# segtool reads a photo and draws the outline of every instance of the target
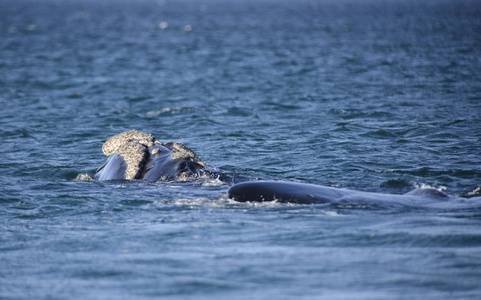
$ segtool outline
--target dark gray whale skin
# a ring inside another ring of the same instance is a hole
[[[247,181],[235,185],[230,188],[228,192],[228,197],[236,201],[241,202],[253,201],[260,202],[276,201],[282,203],[314,204],[328,203],[366,205],[373,204],[386,205],[384,204],[405,206],[422,207],[430,206],[441,207],[451,207],[457,204],[465,205],[466,199],[454,196],[450,196],[436,189],[428,188],[420,188],[403,195],[397,195],[367,192],[325,186],[312,184],[278,181]],[[467,200],[470,202],[481,201],[481,196]]]

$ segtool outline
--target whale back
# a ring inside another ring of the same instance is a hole
[[[228,192],[228,197],[236,201],[242,202],[253,201],[263,202],[274,201],[289,203],[305,204],[326,203],[332,202],[333,200],[342,198],[345,194],[343,189],[338,189],[324,186],[291,182],[273,181],[251,181],[239,183],[230,188]]]
[[[436,206],[449,201],[447,200],[455,200],[460,198],[450,196],[438,190],[430,188],[417,189],[404,195],[397,195],[367,192],[311,184],[277,181],[249,181],[236,184],[229,189],[228,193],[228,197],[236,201],[244,202],[251,201],[263,202],[268,201],[275,201],[283,203],[312,204],[328,203],[343,204],[375,204],[386,205],[384,204],[418,207],[433,205]]]

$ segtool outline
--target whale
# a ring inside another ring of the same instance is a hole
[[[280,181],[247,181],[232,186],[228,191],[228,197],[239,202],[265,202],[276,201],[280,203],[311,204],[322,204],[326,203],[347,204],[383,204],[387,203],[394,204],[416,206],[425,206],[431,203],[437,203],[447,201],[452,198],[443,192],[433,188],[422,188],[416,189],[406,194],[400,195],[386,194],[360,191],[343,188],[325,186],[316,184]]]
[[[135,179],[151,181],[170,180],[186,181],[201,177],[208,177],[212,178],[216,176],[214,169],[210,167],[204,162],[190,149],[183,144],[172,141],[164,144],[151,135],[136,130],[132,130],[114,136],[110,138],[103,144],[102,149],[103,153],[108,157],[105,163],[96,170],[92,178],[100,181],[111,180],[131,180]]]
[[[107,157],[105,163],[98,168],[94,175],[79,174],[78,179],[110,180],[183,181],[188,181],[206,178],[213,178],[233,184],[229,189],[227,193],[228,198],[238,202],[272,202],[302,204],[321,204],[330,203],[342,205],[354,204],[359,205],[384,204],[408,206],[431,206],[440,207],[447,203],[452,206],[454,202],[465,206],[466,198],[473,198],[476,202],[481,200],[479,188],[473,192],[465,195],[449,195],[437,189],[431,188],[419,188],[402,195],[375,193],[308,183],[281,181],[265,181],[261,180],[251,181],[243,179],[233,179],[229,176],[210,166],[199,158],[193,151],[183,144],[172,141],[164,144],[151,135],[135,130],[131,130],[111,137],[102,145],[102,151]]]

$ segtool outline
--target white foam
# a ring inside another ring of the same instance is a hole
[[[414,188],[417,189],[432,189],[437,190],[441,192],[443,192],[448,188],[445,186],[438,186],[438,187],[423,183],[420,184],[414,183]]]

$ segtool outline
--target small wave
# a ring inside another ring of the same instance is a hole
[[[181,106],[178,106],[174,107],[165,107],[161,109],[157,110],[153,110],[146,113],[147,117],[152,117],[162,115],[172,115],[181,112],[195,112],[199,110],[198,108],[192,107]]]
[[[200,178],[201,182],[201,186],[210,187],[214,187],[221,186],[229,184],[221,180],[220,179],[219,177],[215,178],[211,178],[207,177],[205,178]]]
[[[361,118],[382,119],[391,118],[395,116],[392,112],[384,111],[365,111],[358,109],[333,109],[335,108],[328,110],[328,114],[336,116],[340,116],[343,119],[354,119]]]
[[[481,186],[479,186],[472,191],[462,195],[458,195],[461,197],[469,198],[481,196]]]
[[[380,187],[394,187],[396,188],[399,187],[412,187],[412,183],[406,180],[402,179],[391,179],[381,183]]]
[[[437,190],[441,192],[443,192],[448,189],[447,188],[446,186],[435,186],[428,184],[423,183],[419,184],[415,183],[414,186],[414,188],[419,189],[432,189]]]
[[[189,198],[181,197],[182,198],[169,199],[159,200],[152,203],[152,205],[162,207],[160,208],[164,209],[166,205],[183,206],[187,206],[191,209],[195,209],[197,207],[223,208],[227,207],[231,204],[230,199],[215,199],[204,197],[193,198]]]
[[[418,167],[420,168],[404,169],[387,169],[381,172],[385,173],[406,174],[423,177],[434,176],[442,176],[444,175],[456,177],[473,177],[481,175],[481,173],[477,170],[471,169],[473,170],[465,169],[437,169],[434,167]]]
[[[383,138],[381,139],[387,138],[396,137],[397,135],[387,130],[380,129],[378,130],[372,131],[365,133],[361,134],[360,136],[366,137],[377,138]]]
[[[75,178],[75,180],[92,180],[94,179],[93,176],[87,173],[79,173]]]

